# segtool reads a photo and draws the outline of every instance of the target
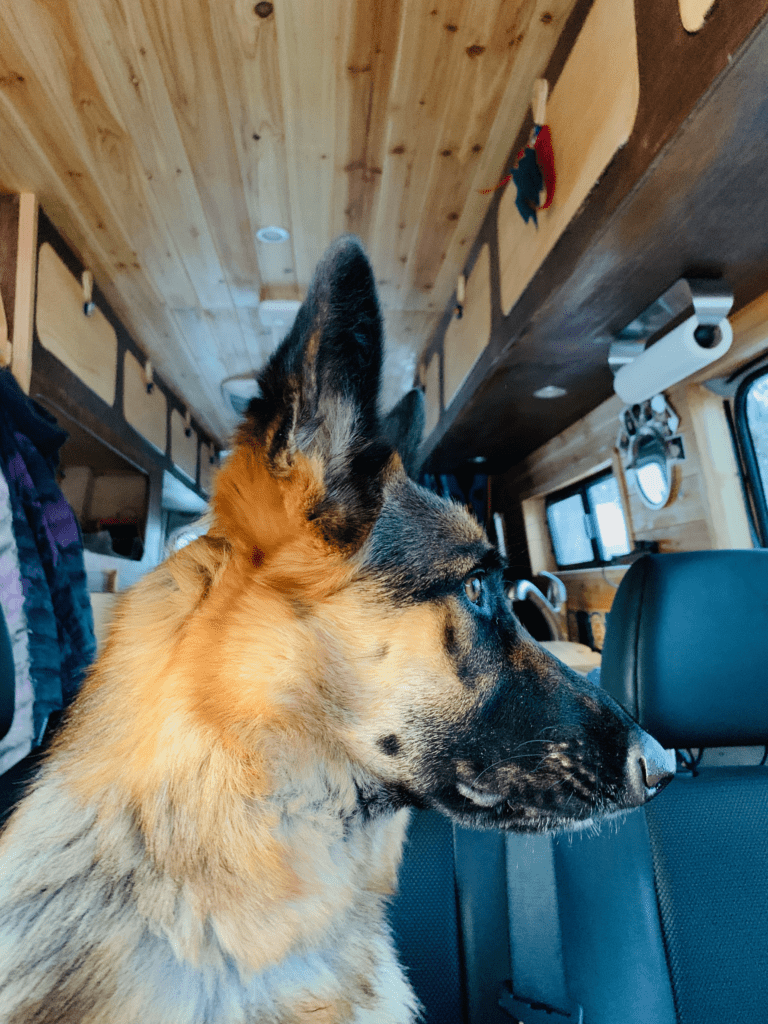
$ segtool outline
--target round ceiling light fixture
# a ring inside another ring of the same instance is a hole
[[[284,228],[277,226],[268,226],[260,229],[256,232],[256,236],[259,241],[266,243],[280,243],[289,240],[290,236],[289,232]]]
[[[558,386],[548,385],[539,389],[533,393],[533,397],[541,399],[553,399],[565,396],[567,393],[566,389]]]

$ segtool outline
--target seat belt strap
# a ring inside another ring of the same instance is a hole
[[[455,873],[462,946],[468,1024],[510,1024],[510,1017],[499,1005],[499,992],[504,981],[509,978],[510,960],[504,834],[500,832],[472,830],[454,824],[454,845]]]
[[[527,1024],[538,1024],[539,1020],[548,1024],[578,1024],[583,1016],[580,1007],[573,1005],[569,997],[565,977],[555,874],[553,843],[549,835],[519,835],[510,833],[505,836],[506,870],[512,982],[504,987],[501,996],[502,1005],[513,1016]]]

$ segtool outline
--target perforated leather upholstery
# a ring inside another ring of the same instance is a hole
[[[601,685],[665,747],[734,746],[765,743],[768,738],[768,550],[693,552],[644,556],[632,565],[622,581],[609,614],[602,662]]]
[[[584,1024],[719,1024],[724,1020],[761,1024],[768,1020],[768,768],[701,768],[697,777],[680,776],[655,800],[628,815],[622,825],[603,827],[600,835],[558,841],[555,853],[558,897],[567,980],[572,995],[584,1005]],[[623,580],[609,617],[601,682],[643,726],[668,746],[731,746],[768,741],[768,551],[722,551],[644,557],[634,564]]]
[[[524,973],[518,981],[555,1006],[562,998],[562,973],[570,1004],[582,1006],[585,1024],[764,1024],[768,1019],[768,768],[757,765],[760,753],[733,750],[733,761],[752,756],[751,767],[701,767],[696,777],[683,774],[645,807],[603,824],[598,834],[578,833],[553,839],[554,882],[549,893],[542,890],[539,909],[542,923],[535,938],[544,942],[540,975],[531,986]],[[645,556],[627,571],[609,615],[600,683],[648,730],[668,747],[733,746],[768,743],[768,551],[727,551]],[[531,878],[536,870],[526,862],[526,838],[508,836],[508,862],[516,859]],[[510,918],[536,920],[509,885]],[[511,925],[514,988],[515,928]],[[557,916],[562,942],[549,919]]]

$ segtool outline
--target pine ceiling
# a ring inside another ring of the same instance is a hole
[[[159,370],[222,442],[234,423],[219,386],[223,379],[261,366],[272,342],[258,318],[259,299],[301,297],[324,248],[337,233],[352,231],[361,236],[374,264],[386,320],[385,402],[392,402],[411,384],[417,356],[440,320],[492,198],[478,192],[497,181],[528,111],[533,81],[546,67],[575,0],[276,0],[275,4],[248,0],[4,0],[0,8],[0,190],[36,192],[41,206],[88,267],[114,309]],[[255,232],[269,224],[286,228],[291,240],[278,244],[260,243]]]

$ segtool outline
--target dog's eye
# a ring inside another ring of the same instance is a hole
[[[473,604],[477,605],[481,603],[483,597],[484,583],[482,575],[474,573],[465,579],[464,584],[465,593],[469,601]]]

